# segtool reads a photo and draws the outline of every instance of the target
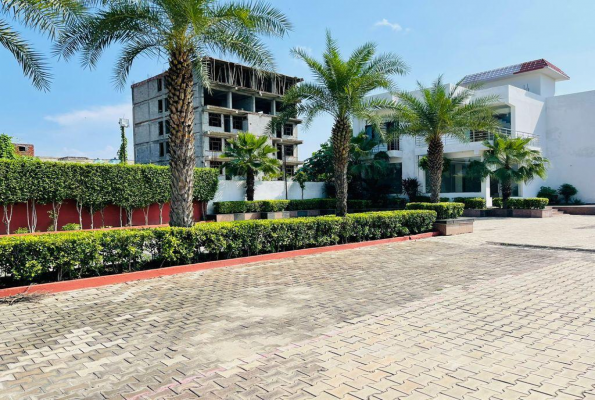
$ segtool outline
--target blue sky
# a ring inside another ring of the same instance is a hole
[[[545,57],[571,76],[571,80],[557,84],[557,94],[595,90],[595,81],[592,70],[595,65],[595,26],[592,19],[595,14],[595,2],[591,0],[512,0],[487,1],[471,0],[432,1],[392,0],[272,0],[274,4],[290,17],[295,28],[288,38],[267,40],[276,58],[278,72],[309,79],[309,73],[302,64],[290,56],[289,49],[296,46],[305,48],[318,58],[323,50],[325,29],[330,29],[346,55],[357,46],[367,41],[376,41],[380,52],[397,52],[410,67],[409,75],[395,78],[400,90],[413,89],[417,80],[428,83],[443,73],[447,82],[454,82],[467,74]],[[95,70],[83,70],[76,59],[68,63],[50,58],[54,79],[50,93],[39,92],[32,87],[8,52],[0,47],[0,72],[4,95],[0,115],[0,133],[6,133],[21,141],[35,144],[37,156],[82,156],[108,158],[115,157],[119,143],[118,117],[131,117],[130,88],[118,92],[111,83],[112,69],[118,48],[114,47],[106,53]],[[300,148],[300,159],[306,158],[329,137],[332,120],[322,117],[300,134],[305,143]],[[166,60],[138,59],[131,72],[129,85],[166,70]],[[34,41],[38,49],[50,54],[50,42],[27,31],[25,37]],[[127,135],[132,143],[131,129]]]

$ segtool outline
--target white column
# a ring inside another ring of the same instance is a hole
[[[227,93],[227,108],[233,108],[232,92],[231,91]]]
[[[492,207],[491,190],[490,192],[491,188],[490,177],[488,176],[482,181],[481,186],[482,194],[486,201],[486,207]]]
[[[271,115],[276,115],[276,100],[273,99],[271,102]]]

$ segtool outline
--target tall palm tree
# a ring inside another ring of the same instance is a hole
[[[365,97],[373,90],[381,88],[393,92],[395,88],[390,76],[397,74],[406,74],[407,68],[403,61],[396,55],[389,53],[376,56],[376,44],[367,43],[355,49],[348,59],[343,59],[336,42],[327,31],[326,40],[326,49],[323,55],[323,60],[319,61],[310,56],[307,51],[301,48],[292,48],[292,54],[306,63],[315,78],[314,82],[301,84],[288,90],[284,97],[285,104],[295,104],[299,114],[304,115],[306,127],[316,117],[322,114],[332,115],[334,121],[331,136],[333,150],[334,178],[337,194],[336,215],[344,216],[347,211],[347,169],[349,156],[350,140],[352,136],[352,117],[368,121],[377,129],[381,129],[381,118],[377,111],[390,108],[391,101]]]
[[[10,52],[20,66],[25,76],[31,79],[32,83],[37,89],[46,91],[50,88],[51,77],[48,67],[42,54],[33,49],[30,43],[24,39],[19,33],[12,28],[7,20],[11,20],[27,28],[44,33],[51,39],[55,38],[65,23],[77,18],[84,12],[83,1],[77,0],[0,0],[0,45]]]
[[[234,55],[262,71],[272,71],[274,67],[272,55],[257,35],[284,36],[292,26],[280,11],[262,2],[224,2],[216,0],[113,0],[81,23],[72,24],[61,38],[57,52],[67,58],[80,51],[84,66],[95,67],[100,55],[113,43],[122,43],[123,48],[115,67],[115,82],[119,87],[123,87],[133,62],[137,57],[145,55],[159,57],[166,54],[170,63],[166,75],[171,128],[169,137],[171,178],[171,199],[170,224],[174,226],[191,226],[193,222],[192,202],[193,172],[195,165],[194,142],[193,74],[208,90],[210,77],[204,56],[211,52]]]
[[[467,142],[469,131],[492,131],[498,127],[498,122],[493,116],[492,105],[498,100],[498,96],[488,96],[472,98],[474,91],[480,87],[475,85],[464,87],[457,85],[450,88],[442,82],[442,75],[427,89],[418,81],[419,95],[412,92],[402,93],[398,95],[397,111],[394,117],[392,135],[410,135],[423,138],[427,144],[427,164],[430,177],[431,202],[439,202],[444,158],[444,148],[442,138],[451,137]]]
[[[247,132],[240,132],[237,138],[230,140],[227,145],[223,156],[232,159],[222,164],[226,171],[236,176],[241,176],[246,178],[246,196],[248,201],[254,200],[254,190],[255,178],[259,173],[266,174],[275,174],[279,172],[280,162],[276,157],[271,157],[278,151],[267,143],[269,137],[265,136],[257,137],[251,133]]]
[[[534,179],[536,176],[545,179],[549,164],[549,160],[543,157],[540,151],[528,148],[531,138],[511,138],[507,136],[496,134],[492,143],[486,140],[483,144],[488,148],[483,154],[483,161],[473,161],[470,165],[469,170],[471,175],[479,176],[483,178],[489,176],[500,183],[502,190],[503,207],[507,209],[507,203],[512,194],[512,187],[513,183],[527,183]]]

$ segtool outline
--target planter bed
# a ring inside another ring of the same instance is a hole
[[[441,235],[445,236],[449,236],[469,233],[473,233],[473,228],[474,218],[458,218],[456,219],[447,219],[437,220],[434,224],[434,230],[438,232]]]
[[[487,215],[488,210],[486,209],[465,209],[463,213],[463,217],[476,218],[482,217],[486,217]]]
[[[350,243],[412,235],[431,231],[436,218],[436,212],[419,210],[351,214],[346,217],[327,216],[293,219],[261,220],[198,224],[191,228],[159,228],[95,231],[82,231],[0,238],[0,286],[8,287],[32,283],[40,283],[152,269],[175,265],[191,264],[209,261]]]

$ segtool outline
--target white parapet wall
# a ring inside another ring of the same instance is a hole
[[[245,181],[230,180],[232,181],[220,180],[219,187],[214,199],[208,203],[207,213],[213,214],[213,202],[224,201],[238,201],[245,200]],[[257,181],[255,184],[255,200],[283,200],[286,198],[285,193],[285,183],[281,181]],[[303,194],[303,199],[321,198],[325,198],[325,192],[324,183],[320,182],[307,182]],[[288,199],[302,199],[302,190],[297,182],[288,182]]]

